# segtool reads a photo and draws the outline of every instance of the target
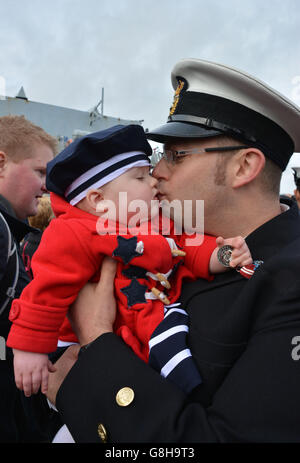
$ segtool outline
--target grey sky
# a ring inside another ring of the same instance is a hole
[[[179,59],[191,57],[226,63],[255,75],[300,104],[300,56],[300,0],[186,0],[182,3],[171,0],[54,0],[50,1],[36,0],[0,0],[1,14],[0,45],[0,74],[5,78],[7,95],[15,96],[22,84],[30,100],[87,110],[97,103],[101,96],[101,87],[105,88],[104,111],[106,115],[130,119],[144,119],[144,127],[150,129],[166,121],[173,96],[170,75],[173,66]],[[288,192],[293,190],[292,174],[288,168],[288,173],[284,175],[282,190]]]

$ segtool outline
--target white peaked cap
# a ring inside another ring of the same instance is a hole
[[[197,59],[183,59],[176,64],[171,75],[172,85],[176,92],[167,123],[148,133],[147,138],[164,143],[175,138],[205,138],[226,134],[263,150],[266,156],[270,158],[284,170],[290,158],[294,151],[300,151],[300,109],[297,105],[275,90],[260,80],[240,70],[224,65]]]

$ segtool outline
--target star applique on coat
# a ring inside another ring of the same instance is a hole
[[[148,289],[146,285],[142,285],[134,278],[133,278],[129,286],[126,287],[121,289],[121,292],[126,295],[128,303],[128,308],[131,307],[136,304],[141,303],[146,303],[145,293]]]
[[[128,264],[133,258],[141,255],[142,254],[136,251],[138,241],[136,236],[128,239],[121,236],[117,237],[118,242],[118,246],[113,252],[113,256],[116,256],[121,258],[125,264]]]

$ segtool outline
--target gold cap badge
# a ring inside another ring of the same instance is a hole
[[[187,82],[183,79],[179,78],[178,81],[178,85],[175,92],[173,104],[170,110],[169,116],[173,115],[175,111],[178,104],[181,92],[186,88],[187,84]]]

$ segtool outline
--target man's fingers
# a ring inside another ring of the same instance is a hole
[[[66,351],[66,357],[69,358],[70,362],[76,361],[78,359],[78,355],[80,350],[80,345],[78,344],[73,344],[75,345],[71,345]]]
[[[56,367],[55,366],[50,360],[48,360],[47,369],[48,367],[48,372],[52,372],[52,373],[56,371]]]
[[[49,375],[48,387],[47,396],[51,403],[55,405],[57,392],[62,383],[69,371],[73,366],[77,359],[80,348],[80,345],[71,345],[57,361],[55,364],[56,371]]]
[[[111,258],[110,257],[106,257],[103,261],[101,268],[101,274],[99,282],[96,288],[96,292],[99,291],[103,291],[103,288],[113,288],[114,284],[114,280],[117,268],[117,262]]]

